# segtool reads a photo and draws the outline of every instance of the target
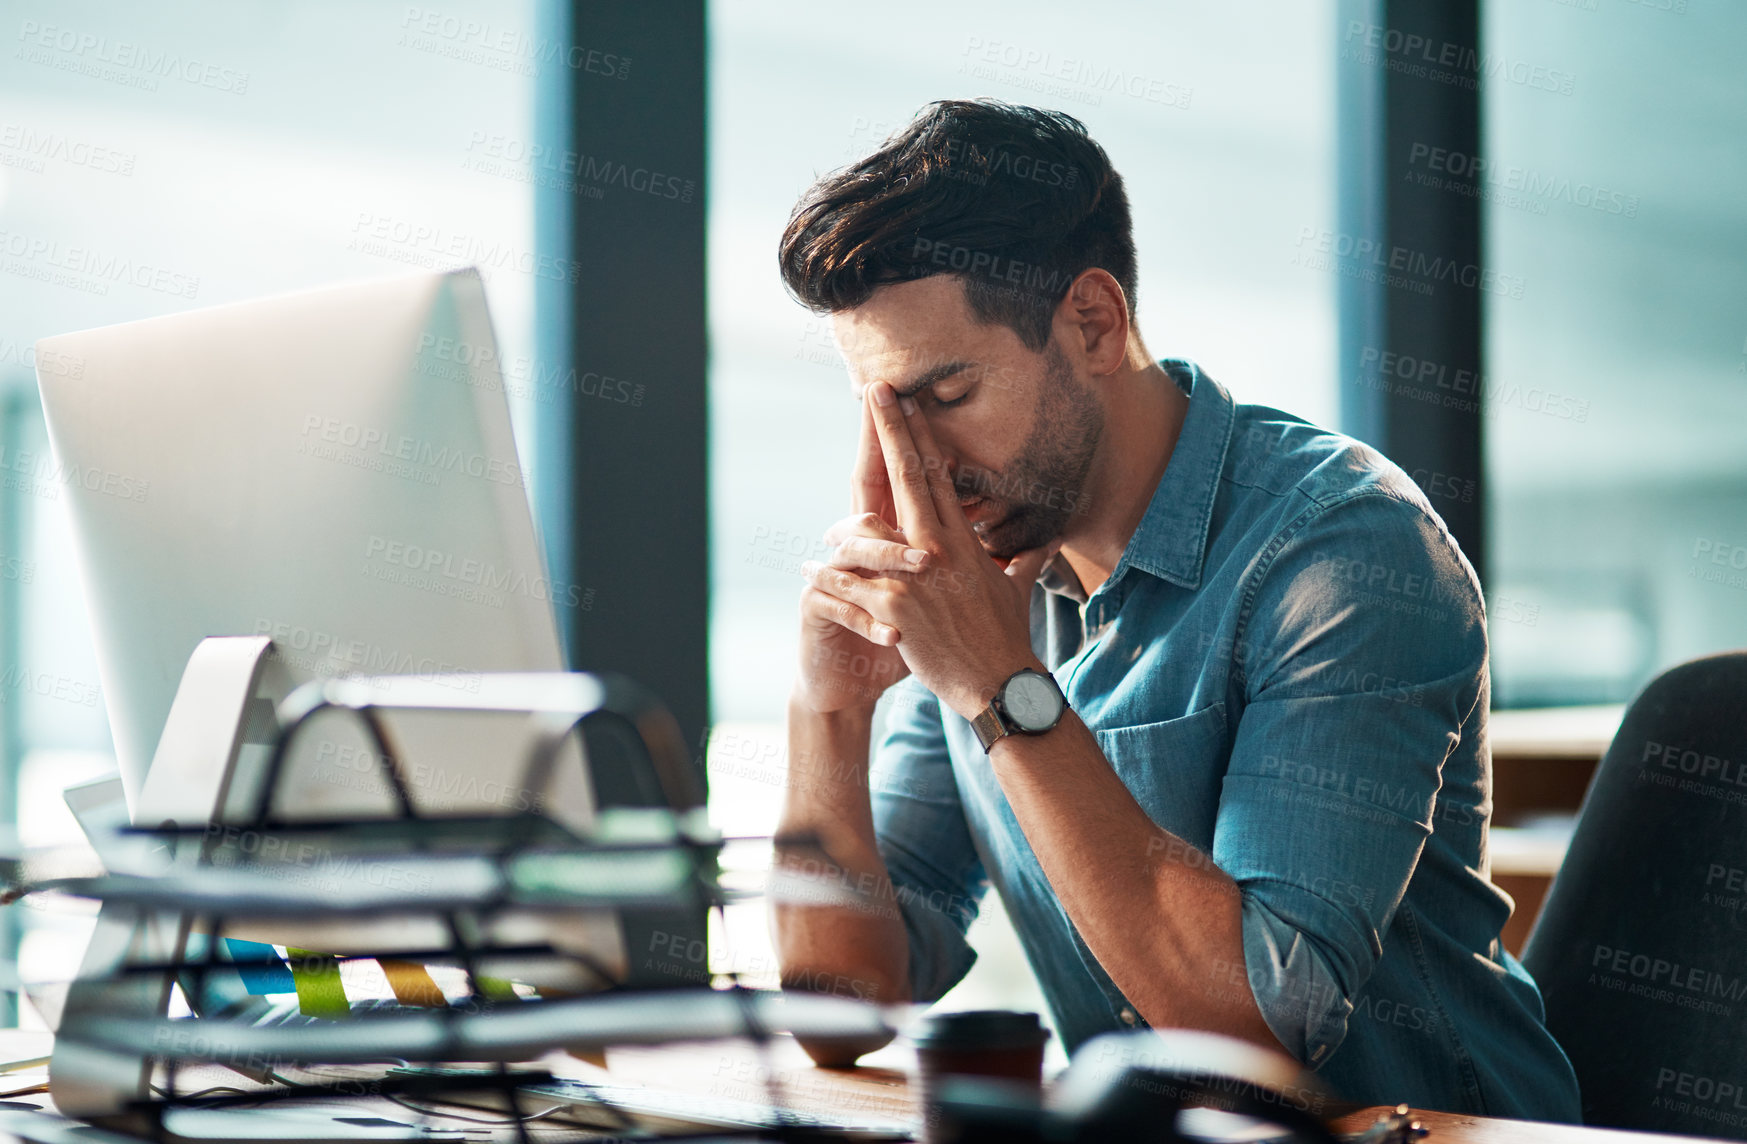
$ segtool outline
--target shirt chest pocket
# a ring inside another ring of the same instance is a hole
[[[1131,794],[1156,825],[1205,852],[1211,850],[1222,782],[1229,755],[1224,702],[1219,702],[1181,718],[1094,731],[1100,747]]]

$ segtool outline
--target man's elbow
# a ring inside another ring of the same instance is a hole
[[[884,1046],[894,1039],[896,1033],[888,1032],[857,1037],[831,1038],[797,1037],[797,1041],[816,1066],[827,1068],[846,1068],[854,1066],[859,1058]]]
[[[787,993],[806,993],[831,996],[885,1006],[904,1004],[910,1000],[909,984],[901,975],[865,971],[850,973],[785,967],[782,977],[782,988]],[[895,1032],[886,1030],[854,1036],[838,1037],[797,1036],[797,1041],[817,1066],[838,1068],[852,1066],[859,1058],[884,1046],[894,1039]]]

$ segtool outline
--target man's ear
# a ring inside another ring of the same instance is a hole
[[[1120,284],[1106,270],[1091,268],[1077,276],[1057,308],[1055,319],[1062,344],[1070,354],[1080,356],[1087,372],[1094,376],[1108,374],[1119,368],[1125,359],[1130,326],[1126,298]]]

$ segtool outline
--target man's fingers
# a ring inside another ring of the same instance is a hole
[[[892,647],[898,642],[899,634],[896,629],[875,619],[863,609],[810,585],[803,590],[801,604],[803,618],[810,622],[822,624],[835,624],[880,646]]]
[[[904,543],[853,535],[839,542],[827,562],[837,569],[861,569],[873,571],[917,571],[925,567],[929,554],[926,550],[908,547]]]
[[[932,436],[931,429],[916,402],[900,402],[912,439],[921,457],[931,496],[935,503],[936,513],[941,521],[974,538],[974,532],[960,505],[957,490]]]
[[[1044,546],[1023,551],[1012,558],[1008,563],[1004,571],[1007,576],[1028,589],[1034,584],[1044,568],[1060,549],[1060,542],[1056,541]]]
[[[812,587],[865,610],[877,599],[878,591],[866,580],[856,573],[815,561],[808,560],[802,564],[801,571]]]
[[[920,541],[939,521],[929,491],[929,483],[921,455],[916,448],[897,397],[892,388],[881,381],[868,386],[868,400],[878,436],[898,525],[914,540]]]
[[[876,514],[869,512],[860,512],[833,523],[824,534],[825,544],[838,545],[853,537],[865,537],[901,543],[906,539],[903,532],[891,526]]]
[[[856,460],[852,473],[852,507],[856,512],[872,514],[895,524],[892,499],[886,467],[869,402],[864,399],[862,403],[862,413]]]

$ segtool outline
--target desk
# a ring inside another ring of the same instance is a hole
[[[608,1052],[608,1068],[615,1080],[760,1103],[770,1097],[766,1082],[773,1074],[787,1102],[797,1109],[819,1115],[858,1113],[912,1118],[917,1114],[906,1087],[907,1052],[894,1045],[866,1058],[873,1063],[850,1069],[814,1068],[792,1038],[775,1037],[763,1058],[748,1044],[721,1044],[613,1050]],[[1652,1144],[1659,1141],[1694,1141],[1696,1137],[1641,1133],[1431,1112],[1416,1114],[1431,1131],[1424,1144]],[[1341,1132],[1359,1132],[1390,1109],[1379,1107],[1357,1110],[1336,1119]]]
[[[615,1082],[758,1103],[768,1101],[773,1078],[789,1106],[822,1116],[851,1114],[909,1119],[917,1114],[907,1088],[908,1051],[894,1044],[869,1057],[870,1063],[851,1069],[815,1068],[791,1037],[774,1037],[763,1054],[745,1043],[720,1043],[610,1050],[605,1071]],[[1417,1115],[1431,1131],[1425,1144],[1648,1144],[1699,1139],[1694,1137],[1636,1133],[1429,1112]],[[17,1057],[46,1051],[45,1035],[0,1031],[0,1054],[11,1048]],[[544,1062],[555,1071],[594,1081],[602,1078],[602,1069],[556,1054]],[[1388,1110],[1380,1107],[1356,1110],[1335,1120],[1340,1131],[1359,1132]],[[384,1115],[405,1115],[388,1105]],[[31,1097],[28,1102],[46,1104],[42,1097]],[[491,1135],[513,1140],[506,1131]]]

